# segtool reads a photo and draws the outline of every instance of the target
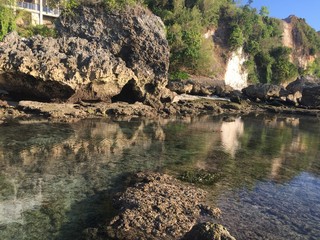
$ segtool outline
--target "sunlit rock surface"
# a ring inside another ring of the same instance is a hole
[[[164,26],[160,18],[154,15],[146,9],[139,6],[111,12],[98,4],[94,7],[80,6],[70,15],[62,15],[57,21],[58,39],[35,36],[27,39],[19,37],[16,33],[9,33],[0,44],[0,87],[19,99],[29,99],[47,101],[64,101],[68,100],[74,102],[79,100],[112,102],[117,101],[124,101],[132,103],[139,101],[155,106],[171,100],[171,92],[165,88],[167,81],[167,74],[169,63],[169,49],[165,34]]]

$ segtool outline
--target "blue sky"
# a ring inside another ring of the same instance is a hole
[[[290,15],[295,15],[301,18],[305,18],[307,23],[316,30],[319,31],[320,29],[320,0],[253,0],[252,7],[257,8],[258,12],[262,6],[267,6],[270,12],[269,16],[278,18],[282,19],[287,17]],[[244,4],[248,2],[247,0],[241,0]]]

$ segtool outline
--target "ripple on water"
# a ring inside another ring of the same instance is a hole
[[[217,200],[217,204],[221,209],[224,215],[220,222],[230,228],[233,235],[238,239],[299,239],[320,239],[320,179],[313,175],[304,172],[286,184],[278,184],[274,182],[260,182],[252,189],[244,189],[228,192],[220,196]]]

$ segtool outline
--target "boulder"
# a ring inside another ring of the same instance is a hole
[[[234,240],[236,239],[232,236],[230,234],[226,228],[219,224],[214,223],[210,222],[203,222],[205,223],[200,223],[194,226],[181,240]]]
[[[227,85],[219,85],[215,87],[215,92],[214,94],[220,97],[230,97],[232,96],[234,92],[238,92],[238,90],[234,90],[231,86]]]
[[[261,83],[254,85],[250,85],[242,90],[243,94],[247,96],[249,98],[254,100],[258,99],[263,101],[268,100],[272,98],[278,98],[280,97],[280,93],[283,88],[283,87],[277,85],[269,84],[262,84]]]
[[[115,204],[119,210],[119,214],[113,218],[106,228],[108,239],[165,239],[179,239],[195,225],[199,219],[204,217],[211,218],[219,216],[220,210],[209,207],[204,204],[206,197],[206,192],[200,189],[183,184],[172,177],[165,174],[153,173],[137,173],[131,181],[133,185],[120,195],[115,198]]]
[[[131,85],[134,85],[134,89],[139,97],[141,97],[148,102],[148,95],[158,95],[162,101],[167,101],[170,96],[170,92],[165,89],[167,82],[169,63],[169,55],[170,53],[168,43],[166,39],[165,27],[161,19],[153,14],[148,10],[140,6],[136,6],[132,8],[126,8],[125,10],[109,12],[103,5],[94,7],[95,8],[81,5],[74,11],[72,15],[61,17],[56,22],[56,27],[58,34],[64,38],[75,37],[83,38],[91,42],[96,42],[104,49],[108,49],[112,55],[117,57],[123,60],[128,68],[132,70],[136,77]],[[124,91],[121,97],[127,95]]]
[[[302,93],[303,89],[307,87],[312,87],[319,86],[320,84],[320,79],[312,77],[313,76],[303,76],[292,82],[287,85],[286,90],[290,92],[290,93],[294,93],[300,91],[298,92]]]
[[[315,108],[319,108],[320,106],[320,86],[315,86],[317,87],[305,87],[302,92],[301,104],[308,107]]]
[[[68,101],[75,102],[80,100],[114,102],[121,101],[132,103],[138,101],[154,106],[158,106],[163,102],[171,101],[172,95],[166,87],[169,62],[169,49],[165,34],[164,25],[160,18],[154,15],[148,10],[140,6],[131,7],[121,10],[111,12],[98,4],[93,7],[82,5],[75,9],[73,13],[68,15],[62,14],[57,22],[58,39],[37,36],[27,39],[19,37],[15,32],[6,36],[0,44],[0,88],[5,90],[17,98],[50,101]]]
[[[17,33],[13,32],[6,36],[0,46],[0,87],[9,92],[11,96],[21,99],[32,99],[44,101],[49,101],[56,100],[65,101],[71,98],[78,98],[84,100],[99,100],[110,101],[113,96],[117,95],[128,82],[138,80],[132,70],[128,68],[123,60],[114,56],[106,49],[101,49],[96,43],[80,38],[60,38],[56,39],[43,37],[39,35],[26,39],[19,37]]]
[[[190,94],[193,89],[194,85],[193,83],[182,81],[169,81],[167,87],[169,89],[179,94]]]

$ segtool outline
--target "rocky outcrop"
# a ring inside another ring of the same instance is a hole
[[[182,239],[183,240],[234,240],[236,239],[232,236],[230,234],[226,228],[219,224],[211,223],[212,222],[208,222],[204,223],[200,223],[194,226],[191,230],[191,231],[186,234]]]
[[[315,86],[317,87],[308,87],[303,89],[302,93],[301,104],[305,106],[315,108],[319,108],[320,106],[320,86]]]
[[[107,228],[107,235],[113,239],[179,239],[192,228],[201,217],[205,216],[212,218],[220,214],[219,209],[213,209],[203,204],[206,194],[204,191],[181,183],[170,176],[156,173],[139,173],[134,177],[133,186],[128,188],[123,194],[116,198],[116,204],[121,211],[110,223]]]
[[[271,98],[278,97],[280,97],[280,92],[282,88],[281,86],[269,84],[258,84],[254,85],[251,85],[247,87],[242,90],[243,94],[247,96],[249,98],[254,100],[258,99],[263,100],[267,100]]]
[[[286,87],[286,90],[292,94],[294,96],[299,96],[299,103],[304,106],[309,107],[316,108],[320,107],[319,89],[320,87],[320,79],[310,76],[303,76],[292,82]]]
[[[286,90],[287,90],[292,93],[298,92],[298,91],[302,93],[302,92],[304,88],[315,87],[320,85],[320,79],[314,78],[316,77],[308,76],[303,76],[299,78],[292,82],[287,85]]]
[[[286,89],[282,86],[269,84],[258,84],[256,85],[251,85],[243,89],[242,91],[245,97],[249,98],[253,101],[260,101],[272,103],[277,105],[280,104],[290,105],[297,106],[300,104],[302,95],[300,91],[297,91],[293,92]]]
[[[165,89],[167,82],[167,74],[169,66],[169,48],[165,33],[165,27],[161,19],[153,14],[148,10],[138,6],[134,8],[128,8],[124,11],[114,11],[111,13],[105,10],[103,6],[94,8],[82,6],[74,10],[74,15],[59,18],[55,25],[60,36],[66,38],[74,36],[87,39],[90,42],[97,42],[103,48],[109,50],[111,54],[123,60],[128,68],[133,71],[137,79],[132,83],[138,95],[148,102],[154,100],[151,96],[158,95],[162,101],[168,101],[169,94]],[[120,98],[128,96],[123,91],[123,95],[118,97]]]
[[[74,102],[80,100],[112,102],[117,101],[123,101],[131,103],[138,101],[157,106],[164,102],[171,100],[171,92],[165,88],[167,81],[167,74],[169,62],[169,48],[165,36],[164,26],[161,20],[146,9],[138,6],[120,11],[110,12],[101,6],[92,7],[81,6],[69,15],[62,15],[57,22],[58,39],[35,36],[29,39],[21,38],[15,33],[8,34],[0,44],[0,87],[18,99],[29,99],[49,101],[64,101],[68,100]]]

